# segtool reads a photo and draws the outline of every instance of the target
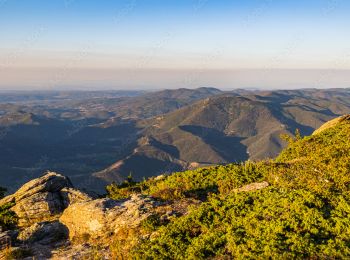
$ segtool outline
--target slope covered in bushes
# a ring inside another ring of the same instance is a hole
[[[137,258],[173,259],[219,257],[234,256],[238,258],[263,258],[267,257],[298,258],[350,258],[350,120],[346,118],[333,126],[308,137],[302,138],[298,136],[294,139],[288,137],[289,145],[276,160],[212,167],[178,173],[145,181],[140,183],[126,182],[122,185],[112,185],[107,188],[111,197],[118,198],[128,197],[131,193],[138,192],[151,195],[162,200],[173,201],[189,198],[194,198],[203,202],[198,206],[193,206],[189,213],[165,223],[152,222],[153,232],[148,236],[139,239],[131,254]],[[270,185],[260,190],[239,191],[238,188],[250,183],[260,183],[264,181]]]

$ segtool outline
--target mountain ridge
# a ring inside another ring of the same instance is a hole
[[[97,98],[91,98],[91,93],[83,94],[79,100],[79,93],[51,94],[47,93],[47,102],[40,96],[40,102],[0,104],[0,181],[12,190],[46,170],[66,172],[77,187],[91,188],[103,194],[105,185],[114,180],[120,182],[132,173],[135,179],[157,175],[168,172],[210,165],[266,158],[272,158],[280,152],[284,145],[279,136],[281,134],[293,134],[297,128],[302,135],[310,135],[318,127],[328,120],[350,112],[350,89],[324,90],[228,91],[220,91],[216,89],[205,88],[190,90],[186,89],[134,94],[126,93],[124,98],[117,93],[98,93]],[[120,170],[107,177],[110,166],[122,163]],[[102,178],[96,178],[97,172],[104,172]],[[54,97],[63,96],[62,100]],[[24,98],[15,97],[20,100]]]
[[[17,192],[2,199],[3,188],[0,195],[0,222],[5,229],[0,235],[0,257],[17,254],[33,257],[57,258],[61,257],[84,258],[98,257],[109,258],[167,258],[171,259],[248,257],[253,258],[348,258],[350,254],[349,232],[350,228],[349,196],[350,170],[350,114],[328,121],[314,135],[303,137],[299,135],[286,137],[288,145],[274,160],[250,161],[212,166],[180,172],[175,172],[135,182],[131,176],[120,184],[107,185],[108,196],[101,198],[75,189],[68,178],[56,173],[50,172],[23,185]]]
[[[95,173],[94,176],[104,179],[113,180],[108,175],[117,176],[116,180],[120,181],[131,173],[136,180],[140,180],[140,176],[153,176],[162,173],[157,171],[152,173],[150,168],[147,173],[142,173],[144,165],[157,163],[162,164],[165,173],[171,170],[182,170],[191,169],[193,165],[201,166],[215,164],[223,164],[236,161],[243,161],[249,158],[253,160],[267,158],[272,158],[277,155],[284,145],[283,141],[280,136],[286,134],[292,135],[296,129],[301,129],[303,135],[312,133],[311,128],[298,123],[291,118],[287,118],[290,108],[289,99],[285,99],[287,106],[273,107],[276,103],[270,103],[257,97],[224,95],[207,98],[164,115],[142,121],[142,127],[146,126],[143,131],[141,138],[151,139],[169,148],[162,149],[149,143],[137,146],[136,151],[123,160],[118,161],[115,165],[100,172]],[[128,164],[136,164],[137,158],[143,157],[140,169],[126,166],[127,172],[122,168]],[[195,153],[199,150],[202,157],[191,154],[192,149]],[[221,142],[223,147],[218,147]],[[318,125],[322,125],[320,119]],[[150,154],[153,149],[154,155]],[[169,149],[176,153],[171,153]],[[239,151],[236,155],[235,150]],[[193,150],[195,146],[197,150]]]

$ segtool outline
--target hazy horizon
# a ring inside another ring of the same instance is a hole
[[[16,0],[8,1],[0,1],[0,27],[1,31],[0,64],[0,89],[12,90],[57,89],[63,88],[92,90],[111,89],[137,89],[194,88],[208,86],[224,89],[247,88],[287,89],[294,88],[337,88],[350,86],[350,47],[349,20],[350,3],[344,0],[300,1],[223,1],[196,0],[190,1],[149,1],[128,0],[108,2],[68,0],[41,1],[37,0],[20,1]]]

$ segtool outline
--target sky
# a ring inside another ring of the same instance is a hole
[[[313,88],[350,87],[350,0],[246,0],[242,1],[208,0],[94,0],[0,0],[0,90],[23,89],[145,89],[189,87],[190,88],[208,86],[226,89],[241,88]]]

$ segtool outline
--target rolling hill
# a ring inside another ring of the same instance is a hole
[[[125,182],[121,185],[112,184],[108,188],[109,196],[116,199],[128,198],[136,192],[166,201],[176,210],[176,206],[186,201],[193,204],[186,214],[172,217],[167,221],[163,221],[161,216],[156,213],[136,231],[127,235],[117,234],[114,238],[115,243],[123,239],[139,242],[132,245],[126,244],[124,255],[134,258],[201,259],[261,258],[276,259],[334,258],[347,259],[350,255],[349,237],[350,223],[349,212],[350,200],[349,194],[350,170],[350,116],[344,115],[325,124],[311,135],[303,138],[299,136],[289,138],[287,147],[273,160],[215,166],[170,174],[161,178],[153,178],[137,183]]]
[[[122,92],[114,93],[56,93],[34,96],[29,102],[24,102],[25,98],[17,94],[13,97],[7,93],[0,105],[0,183],[12,190],[47,170],[63,172],[69,176],[77,187],[92,189],[103,193],[105,184],[115,181],[123,181],[130,173],[137,180],[147,177],[180,170],[193,169],[202,166],[242,161],[248,159],[255,160],[275,157],[285,145],[279,134],[293,134],[298,128],[302,135],[309,135],[323,123],[342,114],[350,113],[350,89],[320,90],[311,89],[301,90],[252,91],[239,90],[226,92],[211,88],[190,89],[167,90],[155,92],[137,93]]]
[[[102,171],[96,173],[93,175],[108,182],[124,180],[130,173],[136,180],[173,171],[191,169],[202,166],[216,164],[223,164],[248,160],[257,160],[275,157],[286,144],[279,137],[283,134],[293,135],[297,129],[304,135],[308,135],[325,122],[335,117],[340,113],[350,112],[350,99],[346,99],[346,94],[349,98],[349,91],[345,90],[343,94],[325,90],[323,94],[313,90],[304,91],[286,91],[264,92],[255,94],[247,93],[243,96],[232,95],[231,93],[218,95],[207,98],[164,115],[140,121],[138,125],[142,130],[136,146],[131,154]],[[338,103],[337,98],[342,99]]]
[[[49,258],[67,258],[67,255],[80,258],[175,259],[254,259],[258,258],[277,259],[348,259],[350,255],[349,231],[350,227],[350,198],[349,194],[350,172],[350,115],[345,115],[325,123],[310,136],[302,137],[298,135],[285,137],[289,145],[274,159],[254,162],[250,161],[211,166],[149,178],[139,182],[128,179],[119,184],[114,183],[107,186],[108,195],[101,198],[74,188],[68,177],[50,172],[25,184],[14,194],[4,197],[5,190],[0,186],[0,223],[4,230],[1,236],[0,256],[6,258],[40,257]]]

